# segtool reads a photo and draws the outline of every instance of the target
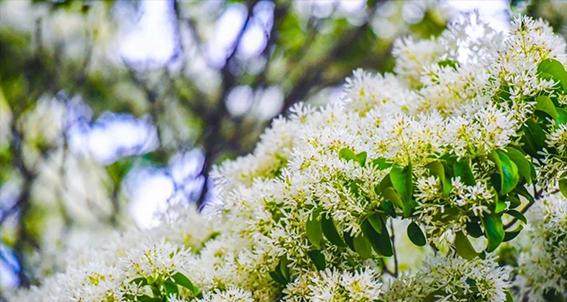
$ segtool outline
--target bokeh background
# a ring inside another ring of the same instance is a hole
[[[475,13],[498,29],[506,30],[513,16],[522,13],[547,19],[559,33],[567,36],[567,1],[513,1],[495,0],[473,1],[257,0],[239,1],[209,0],[75,1],[0,0],[0,292],[37,283],[41,277],[58,269],[57,254],[69,247],[129,227],[150,228],[158,223],[157,215],[172,202],[187,202],[202,206],[214,195],[209,174],[214,164],[250,152],[262,131],[273,117],[285,114],[297,101],[320,105],[341,97],[341,86],[355,67],[385,73],[392,69],[391,51],[394,41],[401,37],[426,38],[440,34],[448,23],[465,14]]]

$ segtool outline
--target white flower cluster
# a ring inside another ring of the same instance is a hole
[[[553,95],[558,81],[541,76],[538,65],[543,60],[554,60],[552,64],[566,64],[565,45],[543,22],[522,18],[515,20],[511,34],[505,35],[472,18],[452,25],[440,38],[423,41],[404,40],[396,44],[394,52],[397,62],[395,74],[375,75],[358,70],[346,84],[344,98],[317,109],[302,105],[296,106],[288,119],[277,118],[251,155],[223,164],[214,171],[216,199],[203,210],[207,221],[192,215],[164,224],[150,234],[128,233],[121,238],[116,247],[96,249],[88,262],[70,265],[67,271],[46,280],[43,286],[19,294],[13,301],[194,301],[398,301],[505,301],[511,294],[510,268],[500,267],[489,255],[506,237],[504,223],[510,223],[506,217],[524,218],[516,208],[532,196],[525,190],[526,184],[540,185],[532,176],[536,167],[519,142],[533,138],[525,138],[525,124],[534,123],[536,110],[553,113],[548,102],[534,102],[535,97]],[[534,220],[535,235],[539,237],[542,252],[523,261],[528,272],[540,269],[539,276],[554,276],[546,279],[528,279],[525,286],[535,294],[550,286],[560,292],[565,283],[564,259],[564,247],[548,249],[547,244],[565,237],[565,220],[558,221],[544,211],[543,218]],[[399,238],[407,236],[415,245],[424,246],[415,253],[438,255],[427,259],[424,265],[400,265],[397,251]],[[488,241],[486,250],[478,253],[468,240],[468,235]],[[544,257],[549,266],[539,267],[534,257]],[[551,134],[548,140],[554,145],[560,134]],[[550,263],[563,265],[557,273]]]
[[[418,301],[502,301],[506,301],[507,290],[512,286],[509,281],[510,269],[501,267],[493,260],[484,261],[480,260],[467,261],[461,258],[451,258],[435,257],[424,263],[423,268],[415,274],[402,276],[390,283],[384,296],[384,301],[399,301],[403,302]]]
[[[527,232],[525,241],[519,244],[522,251],[519,261],[519,277],[517,282],[522,290],[520,296],[528,296],[530,301],[546,301],[541,297],[567,293],[567,200],[556,193],[543,199],[530,210],[528,217],[531,227]]]

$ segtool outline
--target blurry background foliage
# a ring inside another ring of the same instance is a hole
[[[430,37],[440,33],[454,14],[454,8],[444,2],[424,1],[362,1],[358,0],[280,1],[257,0],[243,1],[176,1],[172,0],[118,1],[50,1],[0,0],[0,288],[31,285],[57,268],[55,253],[69,246],[132,224],[147,228],[157,223],[154,214],[173,200],[203,204],[212,196],[208,172],[215,163],[250,152],[262,131],[274,116],[285,114],[295,102],[304,101],[317,105],[338,97],[338,88],[355,67],[383,72],[393,69],[390,53],[393,41],[400,36]],[[524,11],[547,18],[561,32],[566,33],[565,16],[567,9],[556,8],[564,3],[544,1],[533,4],[515,0],[511,11]]]

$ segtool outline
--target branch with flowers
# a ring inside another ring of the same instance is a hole
[[[149,231],[132,230],[96,248],[71,251],[66,271],[45,279],[43,285],[18,293],[12,301],[409,301],[564,301],[567,297],[567,174],[567,81],[565,41],[554,34],[544,22],[519,17],[508,34],[495,31],[473,15],[450,26],[439,38],[428,40],[401,39],[395,46],[396,67],[393,74],[376,75],[358,70],[347,81],[343,98],[318,109],[303,105],[293,107],[289,118],[276,118],[252,153],[214,168],[215,199],[200,213],[179,204],[164,215],[162,225]]]

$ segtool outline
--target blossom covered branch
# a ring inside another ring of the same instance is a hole
[[[293,107],[291,117],[275,119],[252,154],[215,168],[215,200],[198,215],[192,208],[170,212],[161,226],[146,233],[134,231],[71,260],[66,271],[45,279],[44,285],[19,293],[13,301],[274,301],[522,301],[551,301],[567,296],[567,244],[567,200],[556,191],[567,192],[567,182],[564,174],[567,162],[567,96],[566,45],[545,23],[527,18],[516,19],[509,34],[499,33],[474,17],[452,25],[439,38],[428,40],[401,39],[395,46],[396,67],[393,74],[377,75],[357,70],[347,82],[343,98],[318,109],[303,105]]]

